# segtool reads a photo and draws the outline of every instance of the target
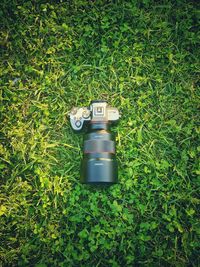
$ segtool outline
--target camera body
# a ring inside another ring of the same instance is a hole
[[[96,100],[91,102],[89,107],[73,107],[69,114],[70,118],[70,122],[72,127],[75,131],[81,131],[85,125],[87,129],[87,131],[84,139],[83,158],[81,166],[81,182],[88,184],[112,184],[117,183],[118,179],[117,162],[115,154],[115,138],[113,134],[109,130],[111,125],[119,120],[120,116],[118,109],[113,107],[108,106],[107,102],[102,100]]]

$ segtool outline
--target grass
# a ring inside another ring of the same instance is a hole
[[[22,1],[10,0],[1,2],[0,16],[1,20],[1,123],[0,168],[1,172],[0,215],[1,234],[0,257],[2,266],[114,266],[200,266],[199,251],[200,238],[199,211],[199,162],[198,157],[200,149],[198,136],[200,131],[198,114],[199,94],[199,20],[198,3],[194,1],[53,1]],[[87,106],[91,100],[104,98],[113,106],[118,107],[122,115],[120,123],[112,130],[116,133],[119,168],[119,183],[109,188],[97,188],[79,184],[79,167],[82,156],[82,134],[75,135],[70,126],[67,115],[72,106]]]

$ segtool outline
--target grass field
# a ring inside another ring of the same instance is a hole
[[[200,249],[199,203],[200,173],[198,155],[200,151],[200,144],[198,138],[200,132],[198,112],[199,96],[199,46],[200,42],[199,25],[199,1],[152,1],[148,0],[134,1],[72,1],[30,1],[4,0],[0,2],[1,32],[1,100],[0,171],[1,175],[0,210],[0,266],[34,266],[38,267],[57,266],[113,267],[122,266],[200,266],[199,248]],[[119,109],[122,115],[120,123],[111,130],[116,133],[117,155],[119,166],[119,184],[106,188],[98,188],[79,184],[79,168],[82,156],[82,134],[76,134],[72,131],[67,115],[72,106],[87,106],[92,99],[107,99],[109,104]]]

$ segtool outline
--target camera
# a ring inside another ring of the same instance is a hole
[[[116,157],[116,147],[114,134],[110,132],[110,126],[117,122],[119,120],[120,116],[118,109],[108,105],[107,101],[101,100],[95,100],[90,103],[89,107],[73,107],[69,113],[70,121],[72,128],[76,131],[80,131],[84,128],[86,128],[86,133],[84,138],[83,153],[83,157],[81,165],[81,169],[80,173],[82,183],[91,184],[114,184],[118,182],[118,169]]]

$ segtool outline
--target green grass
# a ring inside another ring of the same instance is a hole
[[[87,267],[100,266],[200,266],[199,249],[200,240],[199,209],[199,163],[198,156],[200,149],[198,137],[200,132],[198,112],[199,94],[199,46],[200,41],[199,26],[199,4],[195,1],[83,1],[27,1],[5,0],[0,3],[1,31],[1,118],[0,171],[1,175],[0,212],[0,254],[1,266],[83,266]],[[82,156],[82,134],[76,135],[71,129],[67,115],[72,106],[87,106],[92,99],[107,99],[109,104],[118,108],[122,115],[121,122],[112,130],[116,133],[117,145],[117,156],[119,164],[119,183],[109,188],[97,188],[79,184],[79,167]]]

